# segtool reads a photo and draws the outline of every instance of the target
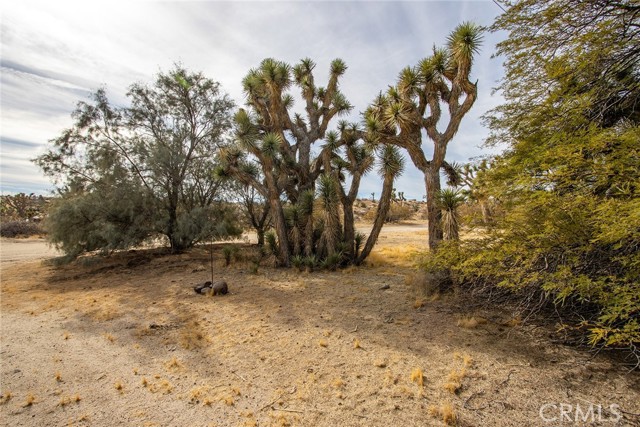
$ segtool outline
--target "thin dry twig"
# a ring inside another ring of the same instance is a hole
[[[512,370],[508,373],[508,374],[507,378],[499,384],[498,383],[498,387],[501,387],[507,384],[507,382],[509,382],[511,375],[516,371]]]
[[[232,373],[245,382],[247,382],[247,380],[245,378],[238,374],[234,371],[232,371]]]
[[[484,395],[484,391],[480,391],[474,393],[467,398],[463,404],[463,408],[475,411],[482,410],[488,407],[488,405],[483,405],[485,406],[475,408],[469,407],[467,407],[467,404],[474,398],[479,396]]]

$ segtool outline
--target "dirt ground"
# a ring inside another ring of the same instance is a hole
[[[62,255],[57,250],[49,245],[44,238],[34,238],[16,239],[0,238],[0,264],[3,268],[9,265],[26,261],[55,257]]]
[[[212,297],[194,294],[193,286],[210,278],[208,249],[200,247],[179,256],[165,255],[154,249],[120,253],[109,258],[89,257],[59,268],[42,261],[2,261],[0,425],[13,426],[435,426],[445,423],[469,426],[640,425],[640,374],[630,373],[607,356],[553,343],[547,328],[521,323],[506,311],[485,312],[466,308],[464,296],[422,299],[412,254],[425,245],[426,228],[410,226],[386,227],[368,266],[333,272],[307,273],[261,265],[256,272],[251,261],[240,259],[225,267],[220,244],[215,248],[215,277],[227,280],[232,294]]]

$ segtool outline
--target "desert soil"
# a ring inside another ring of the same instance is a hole
[[[255,273],[249,260],[237,259],[225,268],[221,245],[214,245],[215,277],[228,281],[231,294],[212,297],[194,294],[193,286],[210,278],[209,251],[203,247],[174,257],[153,249],[115,254],[108,258],[87,257],[65,266],[7,255],[4,249],[28,247],[2,242],[0,425],[18,426],[443,426],[442,415],[455,414],[458,426],[640,425],[640,377],[608,356],[558,344],[547,327],[520,322],[505,311],[469,309],[463,295],[423,299],[413,254],[425,245],[427,230],[419,226],[386,227],[368,266],[333,272],[306,272],[273,268],[265,261]],[[246,244],[239,253],[252,252]]]

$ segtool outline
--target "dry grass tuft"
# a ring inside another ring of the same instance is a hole
[[[148,388],[149,383],[147,379],[148,378],[143,377],[141,381],[142,386],[146,388],[147,386]]]
[[[177,369],[183,367],[183,365],[174,355],[174,357],[165,363],[165,365],[167,368],[168,369]]]
[[[471,329],[475,328],[480,325],[488,323],[487,322],[487,320],[481,317],[473,316],[464,316],[457,321],[457,326],[467,329]]]
[[[366,260],[366,264],[372,267],[394,266],[413,267],[417,256],[422,249],[414,245],[409,244],[407,245],[397,246],[377,248],[373,250]]]
[[[362,349],[360,341],[358,339],[354,339],[353,348],[356,349]]]
[[[168,394],[172,392],[173,390],[173,385],[167,380],[165,379],[160,382],[160,391],[164,394]]]
[[[62,397],[57,405],[63,407],[72,403],[79,403],[82,399],[78,394],[74,394],[76,395]]]
[[[54,378],[56,381],[57,382],[62,382],[61,372],[60,374],[60,372],[56,372],[54,376]]]
[[[337,389],[339,389],[344,388],[345,384],[345,382],[341,379],[343,378],[337,378],[332,382],[332,386]]]
[[[8,402],[13,396],[11,392],[5,391],[0,398],[0,404],[4,404]]]
[[[420,387],[424,387],[424,376],[423,372],[421,368],[417,368],[412,371],[411,376],[411,378],[410,376],[411,381],[417,383]]]
[[[374,362],[374,366],[378,367],[379,368],[385,368],[387,365],[387,361],[383,359],[376,359]]]
[[[319,339],[318,345],[322,347],[326,347],[328,346],[328,342],[326,340],[322,339],[320,341]]]
[[[68,340],[71,336],[69,332],[65,331],[63,334],[63,338],[64,340]]]
[[[115,340],[115,338],[112,334],[108,333],[104,333],[106,334],[103,334],[104,338],[110,342],[112,342],[112,344]]]
[[[189,321],[185,326],[180,333],[180,344],[183,348],[188,350],[201,348],[208,342],[208,338],[198,321]]]
[[[522,320],[521,320],[520,316],[516,316],[502,323],[503,326],[514,327],[518,326],[522,324]]]
[[[355,265],[350,265],[350,266],[341,270],[341,273],[344,275],[350,275],[355,274],[359,271],[358,267],[354,266]]]
[[[465,368],[462,368],[458,370],[452,370],[447,377],[447,381],[444,385],[443,388],[453,394],[457,394],[461,390],[462,386],[462,382],[465,377],[467,372]]]
[[[413,306],[416,310],[422,307],[428,302],[433,302],[439,300],[442,294],[442,283],[438,276],[422,270],[418,271],[407,275],[405,275],[405,283],[410,289],[415,299],[414,300]]]
[[[29,407],[36,403],[36,398],[32,393],[28,393],[22,406],[23,407]]]
[[[235,402],[233,397],[231,396],[227,396],[221,399],[227,406],[234,406]]]
[[[447,402],[438,406],[430,406],[428,411],[431,416],[435,418],[440,418],[444,424],[449,425],[455,425],[457,418],[454,408],[452,404]]]
[[[124,392],[124,387],[121,381],[119,380],[114,383],[114,385],[115,389],[119,391],[122,395]]]

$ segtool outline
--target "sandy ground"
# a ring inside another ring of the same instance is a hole
[[[2,249],[0,426],[432,426],[443,425],[443,415],[455,414],[458,426],[640,425],[640,378],[606,357],[553,343],[546,328],[519,324],[507,312],[468,310],[463,296],[422,300],[411,254],[426,241],[426,229],[409,225],[386,228],[369,266],[334,272],[304,273],[261,265],[256,273],[248,260],[237,260],[225,268],[220,245],[215,250],[215,275],[228,281],[232,294],[220,297],[195,295],[192,286],[209,278],[208,251],[202,247],[176,257],[149,250],[127,252],[107,258],[87,258],[57,268],[37,260],[17,262]]]
[[[14,239],[0,238],[0,266],[4,267],[19,262],[55,257],[61,255],[57,250],[49,245],[44,238]]]

